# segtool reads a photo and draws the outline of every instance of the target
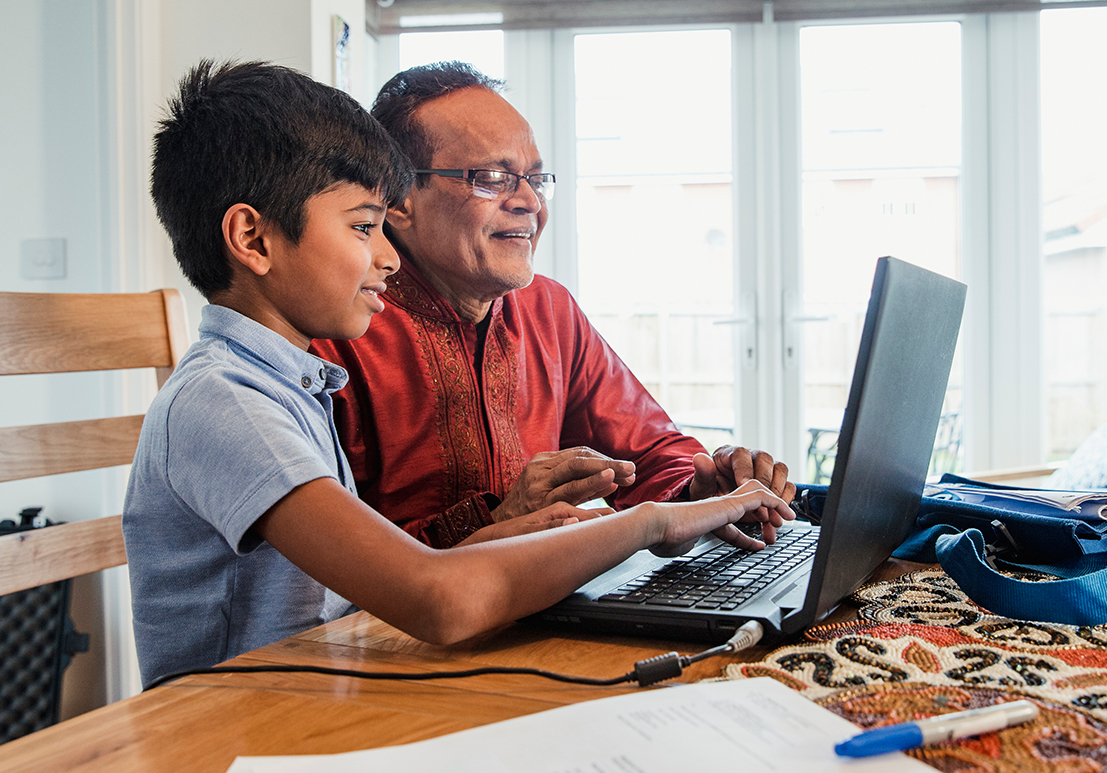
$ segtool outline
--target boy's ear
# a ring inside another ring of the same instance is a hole
[[[256,209],[247,204],[239,203],[228,208],[224,215],[222,228],[225,244],[232,258],[257,275],[262,276],[269,272],[271,265],[268,241],[271,237],[268,224]]]
[[[388,223],[394,230],[406,230],[410,228],[412,224],[412,199],[410,193],[401,203],[389,208],[386,217]]]

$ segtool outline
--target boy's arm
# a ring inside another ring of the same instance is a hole
[[[321,478],[297,487],[266,512],[253,526],[256,532],[307,574],[361,608],[417,638],[434,643],[453,643],[544,609],[640,549],[648,547],[673,556],[687,549],[698,537],[765,505],[790,519],[787,505],[758,483],[751,481],[729,496],[689,503],[647,503],[620,513],[541,532],[441,551],[422,545],[360,501],[331,478]],[[563,504],[568,518],[572,507]]]

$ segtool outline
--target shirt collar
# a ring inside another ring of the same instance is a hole
[[[348,374],[344,369],[298,348],[278,333],[227,307],[211,304],[202,308],[199,329],[200,338],[220,338],[243,350],[299,384],[311,394],[336,391],[348,382]]]
[[[443,298],[402,250],[394,244],[401,257],[401,264],[398,271],[385,279],[388,289],[384,296],[388,301],[410,313],[428,318],[457,323],[462,321],[447,301]],[[500,314],[505,298],[502,296],[493,301],[489,314],[492,319]]]

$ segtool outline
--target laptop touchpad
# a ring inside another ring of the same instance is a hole
[[[780,591],[773,595],[771,601],[781,607],[795,608],[802,607],[805,599],[808,582],[806,578],[801,578],[794,581]]]

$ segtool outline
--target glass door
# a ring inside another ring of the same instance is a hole
[[[1101,97],[1107,87],[1107,53],[1101,44],[1107,31],[1107,8],[1051,10],[1041,14],[1042,195],[1043,240],[1042,273],[1044,317],[1042,359],[1046,408],[1044,460],[1066,460],[1081,442],[1107,420],[1107,189],[1107,105]]]
[[[577,297],[588,317],[680,427],[710,449],[735,440],[735,272],[732,140],[731,31],[724,29],[576,34],[574,38]]]
[[[798,287],[784,289],[785,367],[799,380],[801,445],[806,451],[806,478],[809,482],[828,483],[877,258],[888,254],[957,279],[961,276],[960,193],[961,151],[961,28],[957,22],[806,26],[799,32],[801,138],[801,201],[802,241]],[[958,357],[950,380],[932,462],[931,473],[961,469],[961,365]]]

